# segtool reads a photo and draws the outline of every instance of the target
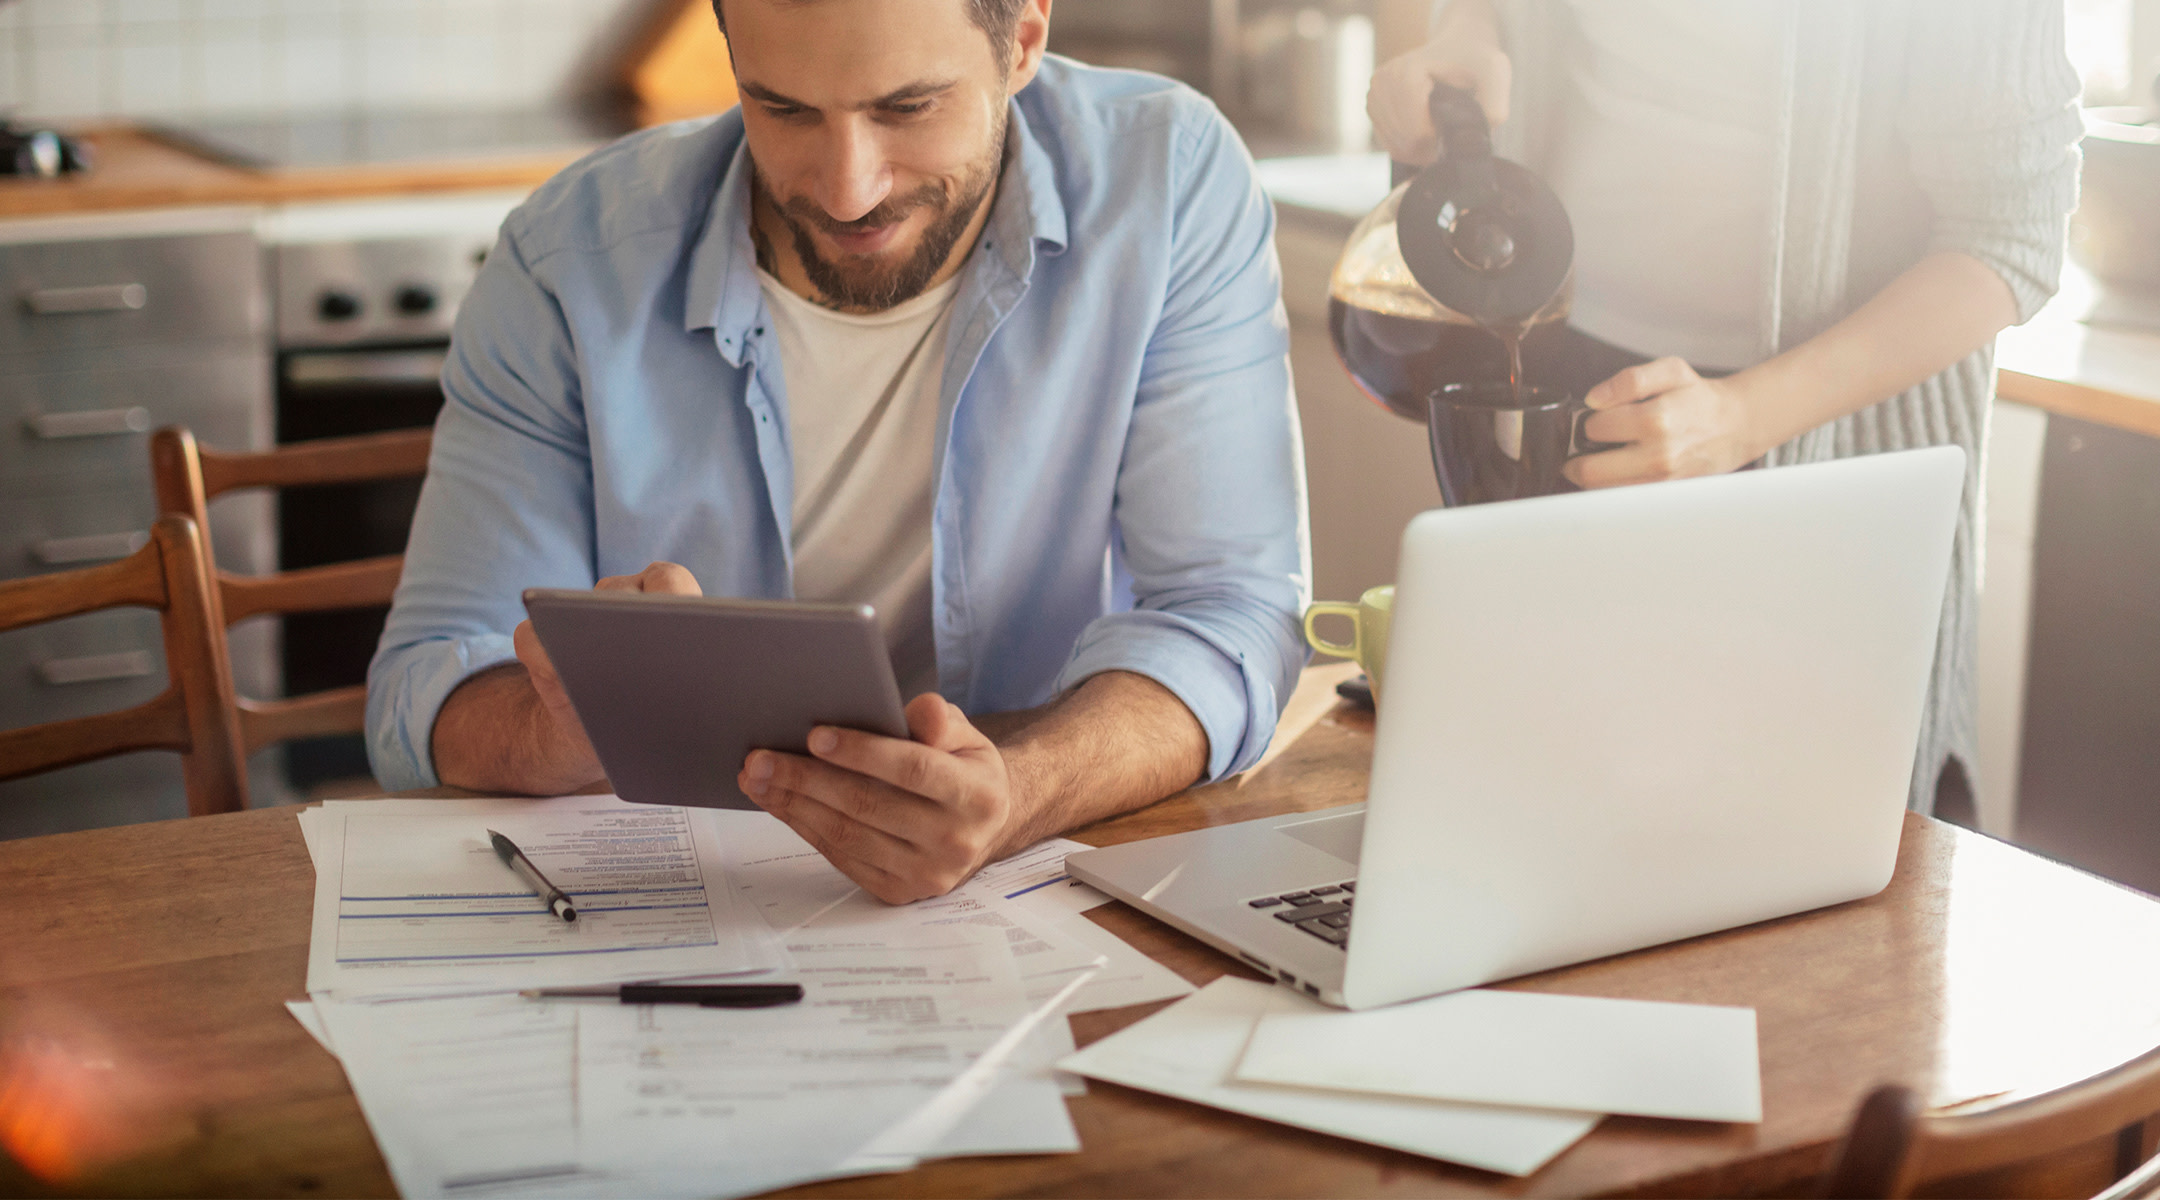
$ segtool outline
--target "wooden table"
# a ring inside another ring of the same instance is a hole
[[[1270,1124],[1100,1083],[1071,1105],[1085,1148],[1079,1155],[945,1161],[909,1173],[798,1188],[799,1196],[1174,1195],[1806,1194],[1862,1094],[1881,1081],[1906,1081],[1946,1106],[2044,1091],[2089,1075],[2160,1043],[2160,902],[1929,819],[1908,817],[1895,882],[1868,900],[1532,977],[1509,986],[1539,991],[1755,1006],[1760,1024],[1766,1119],[1755,1126],[1612,1117],[1537,1175],[1519,1181]],[[0,843],[0,1052],[0,1130],[58,1162],[72,1145],[130,1150],[118,1163],[84,1168],[60,1189],[0,1164],[0,1194],[392,1195],[392,1185],[338,1065],[281,1008],[302,995],[313,877],[292,810],[259,811]],[[1084,831],[1082,841],[1105,844],[1281,812],[1326,808],[1362,798],[1372,742],[1370,718],[1326,698],[1340,668],[1317,668],[1293,703],[1287,749],[1261,769]],[[1214,951],[1117,904],[1093,917],[1198,984],[1240,968]],[[2113,1144],[2099,1141],[2050,1176],[2049,1188],[2095,1187]],[[1083,1045],[1154,1011],[1145,1006],[1074,1018]],[[34,1090],[39,1120],[25,1123],[23,1097]]]

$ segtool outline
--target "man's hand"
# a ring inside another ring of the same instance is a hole
[[[1454,0],[1429,42],[1387,62],[1375,71],[1368,90],[1367,107],[1376,140],[1395,161],[1421,165],[1437,159],[1440,149],[1430,114],[1430,97],[1436,81],[1470,91],[1477,98],[1491,125],[1498,126],[1508,118],[1511,61],[1500,47],[1496,24],[1489,5],[1480,0]]]
[[[522,670],[508,667],[473,677],[451,694],[438,717],[432,736],[438,778],[446,784],[475,789],[545,795],[563,794],[604,774],[589,740],[529,619],[514,628],[513,645]],[[635,575],[599,579],[596,591],[628,591],[697,596],[702,590],[686,567],[657,561]]]
[[[1624,370],[1591,390],[1584,400],[1593,411],[1583,424],[1583,436],[1596,441],[1626,443],[1622,447],[1571,459],[1563,468],[1568,479],[1587,489],[1731,472],[1752,461],[1768,449],[1757,445],[1751,409],[1734,377],[1706,381],[1681,358],[1667,357]]]
[[[987,863],[1070,828],[1157,800],[1196,782],[1207,766],[1208,740],[1198,721],[1174,694],[1152,679],[1125,672],[1099,673],[1043,708],[983,718],[999,732],[996,741],[938,694],[918,695],[905,709],[911,740],[821,726],[811,733],[809,757],[761,750],[748,755],[737,782],[756,803],[788,824],[845,874],[881,900],[897,904],[947,893]]]
[[[1003,845],[1014,806],[1011,781],[1001,751],[951,703],[928,692],[908,703],[905,713],[913,741],[821,725],[807,739],[812,757],[757,750],[748,756],[737,782],[756,803],[788,824],[859,885],[887,903],[900,904],[950,891],[990,860]]]

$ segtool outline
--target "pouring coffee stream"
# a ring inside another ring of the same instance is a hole
[[[1547,403],[1525,403],[1521,342],[1535,328],[1565,318],[1571,298],[1572,226],[1556,194],[1528,168],[1494,156],[1484,113],[1470,92],[1436,84],[1430,106],[1442,151],[1440,158],[1394,191],[1355,228],[1330,281],[1330,333],[1339,357],[1361,389],[1389,410],[1433,429],[1436,471],[1449,504],[1460,503],[1441,452],[1442,391],[1451,385],[1457,404],[1480,384],[1506,379],[1506,403],[1487,406],[1496,422],[1514,418],[1514,458],[1521,458],[1523,422]],[[1510,494],[1521,494],[1532,473],[1525,469]]]

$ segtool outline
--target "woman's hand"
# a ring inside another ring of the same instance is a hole
[[[1476,97],[1492,126],[1507,120],[1512,64],[1500,47],[1497,26],[1489,5],[1480,0],[1454,0],[1430,42],[1385,63],[1375,72],[1368,91],[1367,107],[1377,141],[1395,161],[1418,165],[1432,162],[1440,152],[1430,113],[1430,96],[1435,81],[1468,90]]]
[[[1759,457],[1768,448],[1757,446],[1751,410],[1737,377],[1704,380],[1684,359],[1669,357],[1623,370],[1591,390],[1584,399],[1592,411],[1583,424],[1583,436],[1594,441],[1627,443],[1619,448],[1573,458],[1563,468],[1568,479],[1586,489],[1724,473],[1737,469]]]

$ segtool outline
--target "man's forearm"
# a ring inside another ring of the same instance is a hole
[[[441,784],[478,791],[545,795],[569,792],[589,780],[556,778],[545,766],[560,758],[560,748],[548,744],[556,735],[523,664],[512,662],[473,675],[452,692],[440,710],[431,735],[431,751]]]
[[[1040,709],[988,718],[980,725],[1000,745],[1020,808],[997,853],[1002,856],[1080,825],[1138,808],[1195,784],[1205,771],[1210,744],[1200,722],[1172,692],[1150,678],[1127,672],[1108,672],[1090,677],[1077,688]]]
[[[1754,448],[1761,454],[1809,430],[1900,393],[1965,358],[2018,318],[2015,302],[2006,283],[1990,267],[1963,253],[1943,252],[1926,257],[1893,280],[1857,310],[1816,337],[1732,378],[1750,399]]]

